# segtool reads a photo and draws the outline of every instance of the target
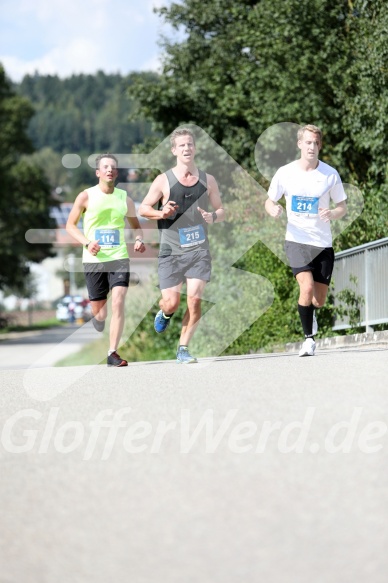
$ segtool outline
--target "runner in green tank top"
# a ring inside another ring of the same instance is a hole
[[[136,215],[134,203],[127,195],[126,191],[115,188],[115,181],[118,175],[118,162],[115,156],[107,153],[96,157],[96,175],[99,180],[98,185],[85,190],[77,196],[67,222],[66,228],[69,234],[83,246],[83,262],[87,287],[93,314],[92,324],[98,331],[103,332],[107,315],[107,294],[111,292],[112,314],[109,333],[110,343],[107,361],[108,366],[127,366],[127,361],[121,358],[117,352],[124,325],[124,305],[130,279],[129,258],[124,233],[126,219],[135,233],[134,251],[142,253],[146,250],[142,239],[143,233]],[[83,232],[77,225],[83,217]]]

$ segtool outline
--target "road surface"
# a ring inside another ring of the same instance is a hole
[[[34,331],[22,333],[15,333],[7,334],[6,337],[0,336],[0,370],[50,367],[55,365],[55,363],[72,354],[79,352],[83,346],[96,340],[100,337],[99,333],[96,331],[90,322],[81,326],[74,324],[72,325],[60,326],[42,331]]]
[[[314,358],[299,358],[294,354],[274,354],[201,360],[198,365],[180,366],[172,362],[134,363],[124,369],[112,369],[105,366],[1,370],[0,412],[1,418],[0,545],[3,550],[0,583],[103,583],[114,581],[140,583],[344,583],[385,583],[388,570],[388,466],[387,461],[388,349],[356,348],[318,352]]]

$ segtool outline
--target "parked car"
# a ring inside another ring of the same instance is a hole
[[[91,319],[92,316],[90,304],[89,300],[77,295],[73,296],[67,295],[59,300],[56,306],[56,319],[63,322],[74,322],[81,319],[85,322]]]

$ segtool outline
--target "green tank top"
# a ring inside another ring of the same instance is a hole
[[[124,219],[127,213],[127,195],[126,191],[115,188],[112,194],[106,194],[102,192],[98,185],[85,190],[88,194],[88,207],[83,216],[83,228],[85,236],[90,240],[98,240],[101,248],[97,256],[93,256],[84,247],[82,259],[83,263],[98,263],[128,258],[128,253],[124,233],[125,224]]]

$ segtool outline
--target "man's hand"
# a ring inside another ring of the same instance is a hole
[[[336,204],[335,209],[325,208],[319,207],[319,218],[325,222],[342,218],[347,212],[347,208],[346,201],[341,202]]]
[[[88,251],[91,255],[96,256],[100,250],[101,248],[101,247],[98,242],[100,240],[95,240],[90,242],[87,248]]]
[[[269,209],[269,214],[274,218],[278,218],[282,215],[283,211],[283,207],[282,206],[278,204],[273,204]]]
[[[144,242],[140,239],[136,239],[135,242],[134,247],[134,251],[137,252],[143,253],[146,249]]]
[[[324,222],[328,222],[333,218],[331,210],[328,208],[319,208],[319,215],[320,219],[324,221]]]
[[[174,215],[177,211],[179,207],[174,201],[168,201],[163,207],[160,211],[162,213],[161,218],[168,218]]]
[[[265,209],[269,216],[276,219],[280,217],[282,215],[283,211],[283,207],[270,199],[271,198],[267,198],[265,204]]]
[[[206,223],[211,224],[213,224],[214,221],[213,220],[212,212],[208,212],[204,210],[199,207],[197,207],[197,210],[201,213],[202,217]]]

